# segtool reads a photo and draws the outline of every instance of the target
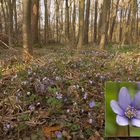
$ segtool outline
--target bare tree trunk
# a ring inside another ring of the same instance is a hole
[[[45,12],[45,19],[44,23],[45,21],[44,26],[44,39],[45,45],[47,43],[49,39],[48,38],[48,29],[49,31],[48,26],[48,0],[44,0]]]
[[[89,37],[90,40],[89,41],[93,42],[94,30],[94,3],[91,2],[91,7],[90,12],[91,10],[90,15],[90,24],[89,22],[90,26],[90,31],[89,29],[90,33],[90,39]]]
[[[109,40],[112,41],[113,33],[115,25],[117,14],[119,4],[120,0],[117,0],[116,6],[116,10],[114,16],[113,16],[110,28],[109,33]]]
[[[94,37],[93,40],[95,44],[97,40],[97,20],[98,10],[97,12],[98,8],[98,0],[95,0],[95,5],[94,18]]]
[[[42,38],[42,22],[43,18],[41,16],[41,10],[40,10],[39,10],[38,23],[38,42],[36,43],[41,44],[43,39]],[[39,9],[40,9],[40,5],[41,5],[39,2]]]
[[[73,37],[73,43],[75,43],[76,39],[76,31],[75,27],[76,29],[75,23],[76,25],[76,5],[75,0],[74,0],[73,5],[73,14],[72,23]]]
[[[32,40],[31,33],[31,0],[23,0],[23,58],[25,62],[27,62],[31,59],[33,54],[32,43],[31,38]]]
[[[99,45],[101,38],[101,32],[102,28],[101,30],[102,24],[103,17],[102,19],[103,13],[103,5],[101,4],[99,15],[99,19],[98,28],[98,40],[97,38],[98,42]]]
[[[79,40],[77,46],[78,49],[82,48],[83,44],[83,40],[84,30],[83,32],[84,26],[84,9],[85,5],[84,7],[85,3],[85,0],[79,0]]]
[[[8,3],[8,10],[9,8],[8,15],[8,20],[9,18],[8,23],[9,23],[8,32],[9,42],[9,46],[12,46],[13,44],[13,33],[12,35],[13,31],[13,7],[12,0],[9,0]]]
[[[139,32],[139,12],[137,10],[137,21],[136,30],[137,38],[138,40]]]
[[[128,11],[128,18],[126,18],[126,26],[124,23],[123,23],[125,27],[124,28],[123,37],[122,41],[122,45],[127,44],[125,43],[130,43],[130,25],[131,13],[132,11],[131,10],[131,6],[130,4]],[[125,16],[126,17],[126,13]],[[127,14],[127,11],[126,12]]]
[[[120,17],[119,30],[119,38],[118,42],[122,42],[122,16],[123,10],[121,9],[120,13]]]
[[[137,0],[132,0],[134,1],[131,1],[132,12],[131,19],[131,32],[130,30],[131,36],[131,43],[136,43],[136,37],[137,39],[136,34],[136,19],[137,7],[138,9],[137,4]]]
[[[106,44],[107,38],[107,28],[108,24],[107,26],[108,21],[107,20],[109,15],[110,7],[110,2],[112,1],[108,0],[104,0],[103,3],[103,13],[101,27],[101,36],[100,45],[100,49],[104,49]]]
[[[88,40],[89,38],[88,34],[89,32],[89,22],[90,8],[90,0],[87,0],[86,7],[86,13],[84,27],[84,43],[87,44],[88,44]]]
[[[66,4],[65,7],[65,21],[66,19],[65,23],[65,27],[66,41],[68,44],[69,40],[69,11],[68,0],[66,0],[65,3]]]
[[[55,9],[56,23],[56,42],[59,42],[59,7],[58,0],[56,0],[55,3]]]
[[[39,0],[33,0],[32,3],[32,34],[33,44],[37,44],[39,40],[38,39],[38,30],[39,16]]]
[[[0,18],[0,19],[0,33],[4,32],[3,31],[2,20],[2,18]],[[2,13],[0,13],[0,17],[2,17]],[[0,9],[1,11],[1,6]]]
[[[5,25],[4,23],[5,34],[6,32],[7,34],[7,22],[6,13],[4,8],[4,4],[3,0],[0,0],[1,4],[1,10],[4,20]]]
[[[18,33],[18,29],[17,18],[17,9],[16,0],[13,0],[13,4],[14,16],[15,27],[14,25],[15,28],[15,32],[17,36]]]
[[[61,6],[60,10],[61,8],[60,13],[60,33],[61,35],[60,42],[64,42],[63,32],[65,29],[63,28],[65,28],[63,14],[64,14],[64,10],[63,5],[64,7],[64,1],[61,1]]]

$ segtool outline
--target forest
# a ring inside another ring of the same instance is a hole
[[[115,140],[120,140],[123,138],[105,138],[105,85],[107,81],[112,81],[119,82],[123,81],[132,82],[140,80],[140,0],[0,0],[0,139],[7,140],[70,140],[102,140],[106,139]],[[140,138],[129,138],[139,140]]]

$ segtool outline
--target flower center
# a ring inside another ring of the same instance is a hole
[[[125,116],[129,118],[130,119],[134,117],[136,117],[137,110],[133,107],[132,106],[128,106],[125,111]]]

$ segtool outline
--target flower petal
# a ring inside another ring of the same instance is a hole
[[[140,119],[133,118],[131,121],[131,123],[133,126],[140,127]]]
[[[119,98],[118,101],[121,108],[125,110],[128,106],[129,105],[131,104],[131,97],[127,88],[126,87],[122,87],[120,90],[119,94]]]
[[[140,91],[136,93],[133,101],[133,104],[136,109],[140,109]]]
[[[140,110],[137,110],[136,117],[138,119],[140,119]]]
[[[126,117],[117,115],[116,120],[117,124],[121,126],[127,126],[129,123],[128,119]]]
[[[114,112],[115,113],[119,115],[123,115],[124,113],[122,109],[120,107],[117,101],[113,100],[110,102],[110,105],[112,109]]]

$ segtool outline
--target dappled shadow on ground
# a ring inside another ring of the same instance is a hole
[[[104,86],[106,81],[128,81],[140,80],[139,54],[138,50],[130,51],[118,51],[114,50],[102,51],[93,48],[83,49],[78,53],[74,50],[72,50],[55,46],[48,49],[35,49],[35,59],[29,64],[23,64],[20,58],[20,55],[16,54],[14,60],[11,55],[6,62],[5,57],[1,57],[2,63],[0,75],[1,76],[0,85],[0,139],[25,139],[42,140],[50,137],[56,139],[60,137],[71,139],[101,139],[104,135]]]

